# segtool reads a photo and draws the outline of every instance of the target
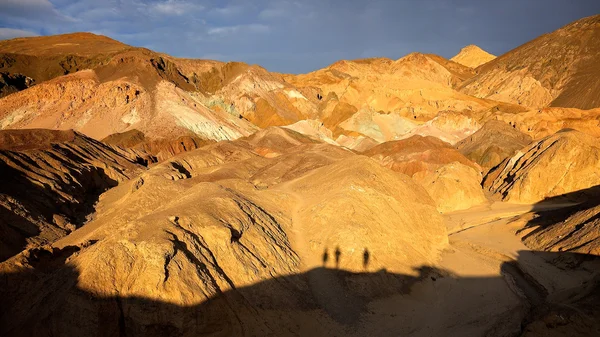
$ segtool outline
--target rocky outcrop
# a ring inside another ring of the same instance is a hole
[[[449,144],[431,136],[424,137],[416,135],[406,139],[383,143],[368,150],[363,154],[377,160],[380,164],[393,170],[411,176],[422,171],[429,172],[433,172],[443,165],[455,162],[471,167],[478,171],[480,170],[479,166],[471,161],[461,154]]]
[[[481,168],[475,163],[466,158],[449,144],[433,137],[413,136],[403,140],[382,143],[363,153],[377,160],[380,164],[393,170],[408,175],[425,188],[436,203],[438,209],[442,212],[468,208],[472,206],[484,203],[486,199],[480,186],[481,178]]]
[[[600,255],[600,206],[597,201],[598,195],[598,187],[596,186],[587,191],[594,190],[589,196],[587,201],[579,205],[564,209],[552,211],[538,212],[537,216],[528,217],[519,221],[527,220],[523,227],[523,242],[532,249],[543,251],[561,252],[565,251],[583,254]]]
[[[600,165],[600,148],[597,139],[578,131],[566,129],[533,143],[519,151],[513,156],[506,159],[499,165],[488,173],[484,181],[484,187],[494,194],[496,198],[506,201],[522,203],[533,203],[547,198],[585,189],[600,184],[600,176],[598,172]]]
[[[2,130],[0,134],[0,170],[4,181],[0,187],[0,229],[2,233],[0,241],[0,259],[4,260],[28,246],[37,246],[53,242],[73,231],[87,221],[87,216],[93,213],[95,203],[101,193],[123,181],[127,180],[139,173],[146,163],[143,158],[133,152],[122,151],[105,145],[72,131],[30,130]]]
[[[495,114],[495,118],[511,125],[517,130],[530,136],[535,140],[538,140],[551,135],[563,129],[574,129],[596,137],[600,137],[600,109],[580,110],[582,109],[549,107],[551,108],[547,108],[516,112],[503,112]]]

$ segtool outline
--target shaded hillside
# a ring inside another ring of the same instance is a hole
[[[87,215],[93,212],[99,194],[142,171],[144,160],[135,153],[116,150],[73,131],[31,130],[1,130],[0,135],[0,170],[3,181],[0,187],[0,260],[6,259],[30,245],[34,247],[42,244],[51,243],[73,231],[84,223]]]
[[[501,266],[504,276],[456,276],[446,270],[425,265],[416,267],[412,273],[393,273],[384,269],[370,272],[318,267],[292,274],[272,276],[254,283],[217,292],[208,299],[188,301],[182,300],[192,294],[176,289],[183,299],[174,302],[153,293],[151,288],[123,293],[99,283],[90,288],[88,268],[81,269],[81,261],[100,248],[97,242],[79,246],[71,246],[61,249],[32,251],[19,257],[20,267],[0,266],[0,283],[10,286],[0,288],[0,302],[7,310],[0,312],[0,331],[3,335],[18,336],[84,335],[89,336],[179,336],[188,334],[196,336],[249,336],[266,335],[289,336],[342,336],[386,335],[391,332],[412,331],[430,335],[461,335],[466,332],[472,336],[563,336],[567,335],[594,336],[599,328],[600,313],[595,302],[599,297],[598,283],[591,278],[589,286],[568,289],[562,294],[580,296],[555,299],[526,277],[518,266],[522,256],[537,255],[547,260],[573,262],[563,266],[565,272],[580,272],[586,265],[599,262],[596,256],[563,252],[555,253],[521,251],[516,263],[504,262]],[[174,238],[178,246],[175,259],[203,257],[193,249]],[[190,275],[202,273],[206,265],[200,260],[195,260],[197,269]],[[505,297],[494,298],[497,289],[511,289]],[[122,273],[129,273],[136,266],[123,266]],[[498,311],[491,311],[492,304],[504,306]],[[179,279],[182,275],[175,273],[166,277]],[[172,287],[158,288],[163,293]],[[357,260],[352,262],[359,266],[364,262]],[[437,319],[421,319],[431,317],[433,311]]]
[[[121,133],[116,133],[108,136],[102,140],[103,143],[114,146],[126,149],[132,149],[145,156],[148,161],[155,162],[165,160],[177,154],[196,149],[211,143],[211,142],[196,136],[183,136],[173,139],[148,139],[143,133],[134,129]]]

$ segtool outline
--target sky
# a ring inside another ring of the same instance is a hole
[[[466,45],[475,44],[495,55],[500,55],[542,34],[550,32],[580,18],[600,13],[600,0],[312,0],[205,1],[184,0],[0,0],[0,40],[18,37],[59,34],[84,31],[105,35],[130,45],[144,47],[178,57],[239,61],[260,65],[271,71],[290,73],[303,73],[322,68],[338,60],[377,57],[399,58],[411,52],[433,53],[450,58]]]

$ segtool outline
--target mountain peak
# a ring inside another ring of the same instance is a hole
[[[479,47],[475,45],[468,45],[461,49],[459,53],[450,60],[472,68],[475,68],[494,59],[496,56],[489,53]]]

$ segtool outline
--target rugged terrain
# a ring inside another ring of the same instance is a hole
[[[29,246],[34,247],[52,242],[68,234],[86,222],[86,215],[92,213],[95,201],[102,192],[117,185],[121,181],[128,180],[141,172],[147,164],[144,158],[131,151],[125,151],[105,145],[73,131],[40,130],[0,130],[0,171],[4,181],[0,187],[0,229],[2,233],[0,241],[0,260],[5,260]]]
[[[585,109],[598,108],[600,104],[597,93],[600,89],[598,80],[600,47],[596,41],[600,38],[600,16],[596,15],[579,20],[551,33],[543,35],[485,64],[478,69],[478,74],[461,84],[461,92],[479,97],[514,103],[532,108],[540,108],[550,106]]]
[[[279,74],[245,63],[184,59],[126,45],[103,36],[81,33],[0,41],[0,308],[0,336],[305,336],[415,335],[419,336],[600,336],[600,245],[598,190],[600,183],[599,111],[596,69],[599,15],[575,22],[497,57],[471,45],[449,60],[433,54],[412,53],[394,60],[382,58],[343,60],[307,74]]]

